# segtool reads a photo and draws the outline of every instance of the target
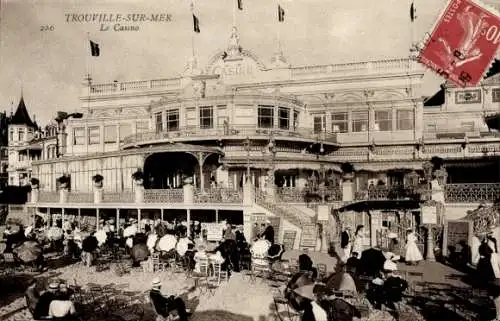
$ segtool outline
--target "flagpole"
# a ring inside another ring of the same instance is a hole
[[[233,27],[236,27],[236,13],[237,7],[236,9],[237,3],[237,1],[235,4],[234,0],[230,0],[233,1]]]
[[[194,60],[195,54],[195,31],[193,28],[192,31],[191,38],[192,42],[192,56]],[[192,19],[194,19],[193,17],[195,16],[194,11],[194,4],[195,6],[194,0],[192,0],[191,3],[191,7]],[[194,24],[194,21],[193,22]]]
[[[279,14],[280,2],[281,1],[277,0],[276,2],[278,10],[278,20],[277,33],[278,51],[279,52],[281,53],[282,50],[281,49],[280,32],[280,24],[282,23],[279,18]]]

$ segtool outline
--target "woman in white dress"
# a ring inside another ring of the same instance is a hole
[[[358,259],[360,259],[363,250],[364,242],[363,230],[364,226],[362,225],[358,225],[355,233],[351,253],[358,253]]]
[[[417,239],[417,237],[414,231],[412,230],[408,230],[406,246],[405,259],[406,263],[411,265],[414,264],[418,264],[418,262],[423,260],[423,257],[416,243]]]

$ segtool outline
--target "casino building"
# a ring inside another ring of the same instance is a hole
[[[277,238],[296,247],[322,247],[316,240],[334,235],[347,226],[365,225],[366,246],[382,242],[388,230],[422,226],[417,188],[421,182],[436,178],[439,184],[425,185],[445,206],[444,218],[458,219],[482,202],[491,203],[500,193],[500,133],[487,128],[484,117],[500,110],[500,73],[487,78],[476,88],[461,89],[445,83],[435,97],[423,97],[421,91],[423,68],[409,58],[297,67],[288,63],[282,53],[275,54],[267,62],[240,45],[237,29],[233,27],[228,46],[211,57],[205,66],[200,66],[195,57],[190,59],[181,77],[96,84],[88,76],[83,85],[80,115],[63,117],[40,133],[31,127],[29,119],[24,126],[16,124],[10,130],[14,132],[10,142],[9,177],[11,184],[24,184],[21,173],[32,180],[31,202],[26,206],[36,212],[85,219],[89,225],[99,225],[99,218],[117,217],[119,222],[132,215],[140,217],[205,221],[227,220],[244,226],[247,238],[251,237],[253,224],[269,216],[278,229]],[[441,158],[443,167],[429,168],[428,162],[434,157]],[[328,229],[318,232],[318,220],[329,220]],[[92,181],[95,175],[102,176],[102,180]]]

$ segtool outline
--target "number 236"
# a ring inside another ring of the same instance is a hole
[[[54,31],[55,29],[56,28],[52,25],[44,25],[40,27],[40,31]]]

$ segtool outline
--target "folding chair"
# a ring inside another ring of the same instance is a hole
[[[204,291],[208,290],[208,286],[209,270],[210,270],[209,263],[208,259],[204,260],[202,260],[198,261],[199,269],[199,271],[196,271],[196,270],[192,272],[191,276],[194,280],[194,287],[200,290],[200,295],[204,293]]]
[[[222,270],[222,264],[217,262],[211,262],[212,268],[213,268],[214,278],[218,279],[217,280],[217,284],[220,285],[221,278],[222,279],[226,279],[224,280],[229,281],[229,274],[227,270],[226,271]]]

